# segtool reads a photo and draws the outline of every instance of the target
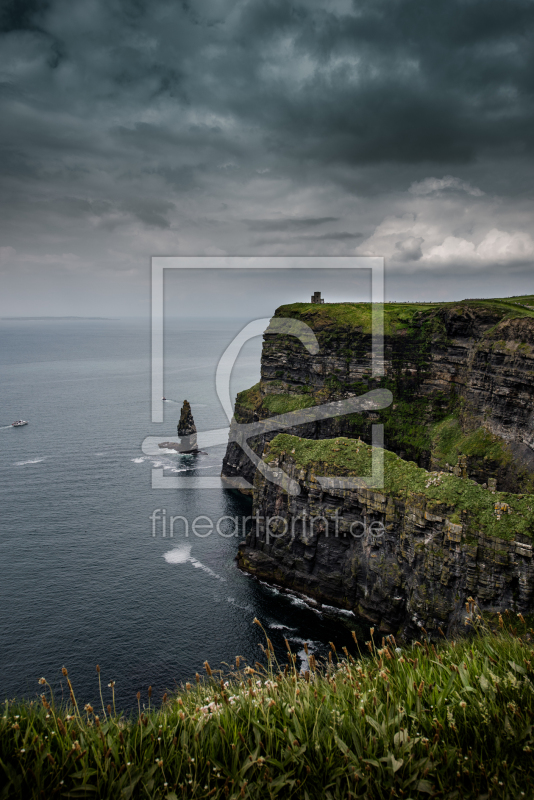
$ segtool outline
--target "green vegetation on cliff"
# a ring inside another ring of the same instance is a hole
[[[490,797],[494,800],[534,796],[534,646],[528,622],[507,613],[495,621],[496,631],[483,626],[474,603],[469,603],[469,617],[478,630],[472,637],[430,646],[424,639],[401,651],[392,637],[375,637],[357,647],[350,639],[342,657],[332,648],[327,664],[317,664],[312,654],[302,672],[297,669],[297,656],[288,649],[286,666],[276,664],[270,639],[265,639],[266,666],[247,667],[238,660],[228,676],[205,665],[208,677],[166,699],[160,708],[150,706],[129,717],[81,704],[56,705],[44,678],[42,701],[21,703],[6,701],[0,721],[0,795],[3,799],[69,797],[114,800],[165,798],[171,800],[182,798],[225,800],[291,798],[298,800],[389,800],[394,797],[478,800]]]
[[[236,405],[251,410],[253,410],[261,404],[262,398],[259,382],[248,389],[238,393],[236,400]]]
[[[258,411],[264,416],[265,411],[273,415],[278,415],[310,407],[316,404],[314,400],[309,394],[294,395],[296,394],[272,393],[265,396],[261,394],[261,385],[259,382],[249,389],[241,392],[237,395],[236,404],[248,410],[253,410]]]
[[[502,464],[509,464],[513,459],[511,452],[507,450],[502,441],[484,427],[479,427],[473,431],[464,433],[457,417],[452,416],[435,425],[433,431],[433,452],[435,457],[452,466],[456,465],[460,455],[490,459]]]
[[[308,303],[297,303],[282,305],[275,311],[275,317],[285,317],[302,320],[316,331],[339,329],[359,329],[362,334],[372,333],[372,309],[382,306],[384,317],[384,334],[390,335],[411,327],[416,322],[433,319],[439,309],[452,309],[460,315],[467,309],[477,310],[494,315],[499,320],[529,316],[534,316],[534,296],[523,296],[516,298],[477,299],[436,303],[395,303],[373,304],[366,302],[325,303],[320,305]],[[532,308],[528,307],[530,301]]]
[[[310,407],[316,404],[312,397],[305,395],[277,394],[268,394],[263,399],[263,407],[267,409],[271,414],[282,414]]]
[[[488,535],[512,541],[519,533],[532,538],[534,531],[534,495],[521,495],[502,492],[493,492],[470,480],[447,473],[426,471],[410,461],[405,461],[390,451],[383,450],[384,464],[384,487],[378,491],[382,494],[405,501],[419,497],[424,500],[429,511],[434,507],[444,506],[447,516],[457,522],[464,515],[470,532],[474,534],[481,530]],[[340,437],[335,439],[311,440],[280,433],[270,443],[264,457],[270,461],[284,454],[295,462],[297,467],[308,470],[316,476],[337,477],[347,476],[362,477],[371,475],[372,459],[372,447],[362,441]]]

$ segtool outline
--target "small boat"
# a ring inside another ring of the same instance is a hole
[[[20,427],[28,424],[28,422],[23,420],[18,420],[13,423],[12,422],[12,427]]]
[[[166,397],[162,397],[162,400],[165,401],[166,401]]]

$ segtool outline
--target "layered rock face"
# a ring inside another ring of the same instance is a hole
[[[242,568],[263,579],[294,590],[323,603],[350,610],[382,631],[407,638],[417,635],[421,627],[434,636],[456,632],[465,625],[465,601],[472,595],[483,609],[502,612],[506,607],[523,613],[532,609],[534,578],[531,532],[534,527],[534,496],[504,495],[479,486],[472,481],[444,473],[429,473],[386,452],[384,489],[374,491],[363,486],[348,489],[320,480],[323,475],[347,475],[367,468],[358,461],[368,448],[363,442],[340,439],[317,444],[290,436],[279,436],[265,447],[264,459],[300,483],[300,495],[289,496],[257,471],[254,484],[254,514],[258,516],[245,542],[240,545],[238,561]]]
[[[296,409],[362,394],[381,385],[392,390],[393,406],[377,414],[363,413],[323,420],[286,430],[306,438],[323,439],[341,435],[371,440],[373,423],[383,423],[386,448],[429,469],[445,469],[507,491],[525,491],[534,488],[534,315],[512,302],[466,302],[423,309],[398,305],[385,307],[384,363],[385,377],[381,380],[371,378],[371,351],[370,312],[355,304],[310,305],[298,304],[279,308],[274,317],[291,317],[306,322],[316,334],[320,347],[319,352],[311,355],[295,337],[265,333],[259,386],[237,396],[235,422],[248,423]],[[252,484],[255,468],[239,446],[230,442],[223,466],[223,475],[244,477]],[[249,442],[256,453],[261,453],[265,444],[277,434],[272,432]]]
[[[233,426],[260,422],[280,415],[291,426],[291,411],[310,409],[310,421],[282,429],[259,431],[248,442],[257,456],[298,483],[301,493],[289,494],[259,471],[231,436],[223,466],[223,474],[246,478],[253,486],[254,510],[259,520],[240,547],[238,559],[242,568],[261,578],[298,591],[322,603],[349,609],[382,630],[411,638],[423,627],[431,634],[455,631],[464,624],[465,600],[472,595],[484,609],[531,611],[534,586],[532,547],[534,529],[534,315],[530,306],[511,301],[469,301],[425,307],[396,305],[384,307],[384,377],[372,378],[371,308],[362,304],[296,305],[278,308],[275,317],[296,319],[312,328],[319,345],[315,352],[293,336],[265,332],[259,385],[238,395]],[[358,459],[372,441],[374,425],[382,426],[386,476],[382,489],[373,489],[364,483],[355,488],[323,476],[367,475]],[[314,420],[314,407],[359,396],[378,388],[388,389],[394,398],[391,407]],[[383,535],[376,536],[376,526],[383,526]],[[267,527],[266,517],[279,517]]]

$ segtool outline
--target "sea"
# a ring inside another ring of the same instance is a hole
[[[62,667],[66,667],[79,703],[100,703],[96,665],[100,666],[104,703],[112,703],[112,682],[117,710],[127,712],[137,707],[137,692],[146,705],[150,686],[154,703],[203,672],[206,660],[213,670],[229,671],[238,655],[249,664],[266,663],[261,646],[269,635],[280,663],[287,663],[286,639],[302,670],[308,665],[304,645],[320,659],[327,658],[330,640],[339,649],[352,646],[351,629],[361,634],[352,616],[315,608],[302,599],[261,583],[238,570],[235,560],[242,529],[232,536],[233,522],[224,519],[218,531],[197,537],[179,521],[170,539],[168,520],[176,514],[191,523],[201,515],[214,522],[228,516],[241,520],[252,512],[250,498],[221,487],[151,488],[154,469],[166,476],[218,477],[226,446],[222,443],[205,448],[201,455],[183,455],[167,450],[148,456],[141,447],[146,436],[175,437],[182,401],[189,400],[198,431],[211,431],[229,426],[216,390],[215,376],[218,360],[248,319],[169,319],[164,323],[164,423],[151,423],[151,333],[148,319],[3,319],[0,328],[0,701],[39,697],[39,678],[46,677],[58,701],[69,697]],[[235,365],[231,382],[231,396],[259,381],[261,342],[261,336],[246,343]],[[16,419],[28,420],[27,427],[10,427]],[[162,516],[168,523],[163,537]],[[261,620],[265,633],[253,621]]]

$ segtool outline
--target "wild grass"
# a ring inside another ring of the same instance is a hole
[[[505,319],[533,316],[533,312],[528,306],[528,297],[522,298],[504,298],[465,300],[453,302],[421,303],[416,302],[398,303],[383,303],[384,325],[384,334],[389,335],[412,326],[415,321],[421,322],[434,316],[435,312],[441,308],[453,309],[458,314],[463,314],[465,308],[479,309],[494,314],[496,318]],[[301,320],[309,324],[314,331],[341,329],[357,329],[364,334],[370,334],[372,330],[372,304],[363,302],[345,302],[343,303],[327,303],[320,305],[308,303],[296,303],[280,306],[275,313],[275,317],[287,317]]]
[[[242,406],[248,409],[254,409],[261,404],[262,398],[259,381],[258,383],[249,388],[238,393],[236,400],[236,405]]]
[[[40,679],[42,696],[38,702],[5,703],[0,722],[0,798],[159,798],[304,798],[388,800],[392,798],[517,798],[534,796],[534,745],[532,727],[534,716],[533,631],[522,617],[507,613],[495,619],[495,631],[483,623],[473,601],[468,601],[466,618],[476,630],[472,636],[434,646],[421,630],[421,641],[406,648],[398,648],[393,637],[372,636],[368,643],[353,642],[339,654],[332,644],[328,662],[319,665],[310,652],[304,669],[298,670],[296,655],[287,647],[287,665],[277,664],[269,637],[264,638],[264,665],[244,666],[238,658],[226,677],[205,664],[206,675],[162,703],[126,717],[109,706],[100,710],[77,703],[73,690],[69,706],[56,706],[47,681]]]
[[[429,472],[410,461],[406,461],[390,451],[384,450],[384,486],[380,493],[408,501],[420,499],[425,502],[429,511],[435,506],[444,506],[445,513],[459,515],[463,512],[468,512],[470,529],[475,533],[481,529],[487,535],[510,540],[521,534],[532,538],[534,527],[534,495],[490,491],[472,480],[441,472]],[[341,437],[335,439],[311,440],[279,433],[269,444],[269,460],[285,453],[287,458],[294,460],[297,467],[309,469],[317,476],[364,476],[371,474],[372,456],[372,447],[360,440]],[[506,510],[503,514],[500,509],[503,504]]]
[[[315,404],[315,400],[311,395],[304,393],[298,395],[286,393],[281,393],[262,395],[260,382],[248,389],[243,391],[238,394],[236,400],[236,406],[252,410],[267,412],[270,415],[287,413],[296,410],[310,407]],[[270,383],[271,387],[278,382],[272,381]]]
[[[273,394],[269,394],[263,397],[262,405],[272,414],[282,414],[301,409],[307,408],[313,406],[315,402],[314,398],[308,395]]]
[[[304,321],[315,331],[339,329],[359,329],[361,333],[368,334],[372,333],[372,305],[368,303],[331,303],[320,305],[301,303],[288,304],[276,309],[275,317],[288,317]],[[414,303],[406,304],[387,304],[383,305],[384,315],[384,333],[389,334],[411,325],[414,317],[417,313],[439,307],[439,303],[431,305]]]
[[[457,416],[452,415],[434,426],[432,433],[433,443],[433,453],[435,457],[452,466],[456,465],[459,455],[463,455],[491,459],[504,466],[510,464],[513,459],[511,451],[507,450],[502,440],[495,436],[487,429],[482,426],[473,431],[467,433],[463,432]]]

